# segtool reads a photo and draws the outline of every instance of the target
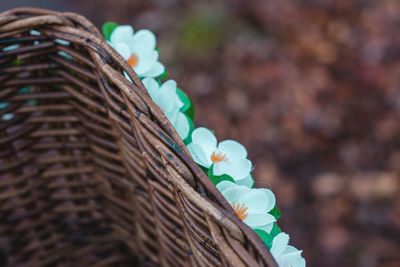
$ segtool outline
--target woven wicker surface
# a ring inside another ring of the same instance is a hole
[[[0,265],[11,266],[84,266],[125,266],[129,265],[152,266],[277,266],[260,238],[241,221],[208,178],[190,157],[184,144],[161,111],[151,100],[140,80],[129,65],[106,42],[99,31],[83,17],[76,14],[29,8],[22,8],[0,13],[0,47],[1,81],[0,102],[10,104],[0,111],[0,116],[14,114],[10,120],[0,120]],[[124,71],[131,77],[133,84],[123,76]],[[13,49],[6,49],[12,45],[19,45]],[[21,94],[22,87],[29,91]],[[31,30],[40,31],[39,35]]]

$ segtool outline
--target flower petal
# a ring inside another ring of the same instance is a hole
[[[157,62],[158,56],[158,55],[157,51],[153,51],[145,53],[138,53],[135,51],[131,51],[134,53],[138,56],[138,64],[134,67],[135,73],[136,71],[139,76],[143,77],[145,73],[151,69],[153,65]]]
[[[240,200],[244,195],[251,194],[251,190],[248,188],[244,186],[235,186],[237,187],[232,187],[227,189],[222,192],[222,194],[228,202],[228,203],[232,205],[234,203],[232,202],[239,203]]]
[[[215,163],[213,169],[213,175],[218,176],[222,176],[220,175],[226,174],[230,176],[235,180],[235,176],[234,178],[235,172],[234,167],[232,163],[228,161],[222,161]]]
[[[14,116],[15,115],[11,113],[7,113],[2,116],[2,120],[11,120]]]
[[[10,104],[9,102],[1,102],[0,105],[0,109],[4,109],[8,107]]]
[[[164,96],[169,98],[173,107],[173,109],[177,112],[179,112],[183,106],[184,104],[180,98],[179,98],[177,89],[176,84],[176,82],[172,80],[167,80],[169,81],[164,82],[160,89],[161,90],[167,94],[168,94],[168,96]]]
[[[157,99],[160,92],[159,88],[159,84],[157,83],[155,79],[151,78],[146,78],[142,80],[142,82],[144,86],[147,90],[149,94],[153,100],[154,102],[156,98]]]
[[[250,188],[253,186],[254,182],[254,181],[251,175],[249,173],[249,175],[242,179],[235,180],[236,184],[241,185],[243,185]]]
[[[126,74],[128,73],[124,71],[124,75],[127,80],[132,83],[132,81],[128,74]]]
[[[247,194],[240,197],[239,201],[247,206],[250,213],[258,213],[263,212],[261,213],[266,213],[268,212],[267,207],[271,206],[270,205],[270,200],[268,195],[266,195],[262,189],[250,189],[248,190],[252,192],[249,194]]]
[[[212,163],[210,159],[205,153],[202,147],[199,145],[195,143],[191,143],[187,145],[187,147],[188,149],[196,163],[197,163],[202,166],[207,168],[211,167]]]
[[[177,98],[176,91],[176,86],[174,89],[173,85],[174,81],[170,81],[173,82],[168,84],[172,86],[164,86],[165,83],[160,87],[159,92],[157,99],[155,99],[155,101],[160,107],[164,112],[167,116],[167,113],[171,115],[172,113],[173,115],[174,116],[169,118],[172,123],[175,120],[180,108],[176,105],[176,101],[175,99]]]
[[[112,44],[116,44],[122,42],[128,44],[130,44],[132,40],[134,31],[131,25],[120,25],[113,30],[110,37],[110,41]]]
[[[59,51],[58,53],[59,55],[64,57],[70,60],[72,60],[72,57],[68,54],[63,51]]]
[[[190,129],[190,125],[188,119],[182,112],[178,112],[178,115],[175,121],[172,123],[177,132],[182,139],[182,140],[186,139],[189,134]]]
[[[218,150],[222,152],[227,155],[228,158],[247,158],[247,152],[244,146],[237,142],[233,140],[227,140],[220,142],[218,146]]]
[[[253,227],[255,229],[259,229],[264,231],[268,233],[272,233],[271,232],[273,228],[273,223],[268,223],[270,224],[266,224],[261,226]]]
[[[200,128],[195,129],[192,134],[192,142],[199,145],[201,147],[208,159],[207,162],[211,162],[211,156],[212,152],[216,150],[217,142],[217,140],[215,136],[211,131],[206,128],[202,127],[198,127]]]
[[[248,176],[251,171],[252,167],[252,164],[250,160],[241,158],[243,159],[238,159],[232,160],[230,161],[234,167],[236,179],[234,178],[236,180],[239,180],[244,178]]]
[[[36,30],[35,30],[31,30],[30,33],[30,35],[36,35],[37,36],[42,34],[38,31]]]
[[[164,65],[157,61],[147,72],[143,73],[143,77],[157,77],[164,73],[165,72],[165,68]]]
[[[251,170],[252,166],[251,161],[247,159],[237,159],[231,160],[228,156],[228,161],[222,161],[215,163],[214,167],[213,172],[214,175],[219,176],[225,174],[226,174],[232,177],[235,181],[240,180],[246,178],[249,174]]]
[[[285,248],[284,253],[284,254],[299,253],[301,254],[302,252],[302,250],[298,250],[298,249],[290,245],[289,245]]]
[[[274,238],[270,252],[274,257],[276,259],[281,255],[282,255],[286,248],[288,244],[289,240],[289,235],[283,232],[281,232]]]
[[[55,39],[55,42],[61,45],[68,46],[69,46],[70,42],[62,39]]]
[[[297,250],[295,247],[291,246],[287,246],[284,252],[281,256],[278,257],[277,262],[280,266],[286,266],[301,267],[305,267],[305,259],[301,257],[302,250]]]
[[[15,44],[13,45],[12,45],[5,47],[2,49],[4,52],[13,50],[19,48],[19,45]]]
[[[134,35],[132,40],[131,47],[133,50],[146,51],[154,50],[156,46],[156,38],[154,34],[154,33],[149,30],[145,29],[144,29],[137,31]]]
[[[177,85],[176,81],[172,80],[168,80],[166,81],[162,84],[160,88],[162,89],[160,90],[169,90],[167,91],[171,92],[176,95],[176,91]]]
[[[115,50],[126,60],[131,56],[131,52],[128,45],[126,43],[120,42],[112,45]]]
[[[258,190],[262,191],[265,195],[266,194],[269,200],[268,204],[265,208],[267,212],[271,211],[274,207],[276,203],[275,195],[274,194],[271,190],[264,188],[259,188]]]
[[[273,216],[267,213],[252,213],[248,211],[248,215],[244,221],[248,226],[254,229],[260,229],[265,231],[264,229],[270,230],[268,231],[268,233],[272,230],[272,225],[276,220]],[[268,228],[270,227],[271,229]]]
[[[225,181],[227,180],[219,182],[216,186],[217,188],[221,193],[230,188],[232,188],[238,185],[236,185],[236,184],[230,181]]]

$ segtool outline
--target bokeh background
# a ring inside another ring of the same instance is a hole
[[[219,139],[236,139],[245,145],[255,166],[254,175],[258,185],[270,187],[275,193],[283,216],[280,220],[281,228],[291,235],[291,243],[302,250],[309,266],[400,266],[400,24],[400,0],[234,0],[230,1],[126,0],[24,0],[1,0],[0,10],[24,6],[33,6],[82,13],[99,27],[107,21],[133,25],[135,29],[148,28],[157,34],[161,60],[167,67],[169,77],[178,81],[178,85],[193,99],[196,109],[196,125],[214,129]]]

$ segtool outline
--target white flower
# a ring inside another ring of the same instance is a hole
[[[203,127],[199,127],[192,132],[192,142],[187,147],[197,164],[209,169],[213,164],[213,175],[218,176],[226,174],[230,176],[237,184],[245,185],[249,187],[253,186],[253,180],[250,174],[252,167],[251,161],[247,159],[247,152],[244,146],[237,142],[232,140],[226,140],[217,144],[217,139],[211,131]]]
[[[301,256],[302,250],[299,250],[292,246],[288,245],[289,239],[289,235],[285,233],[281,232],[273,239],[272,246],[270,251],[272,255],[275,259],[279,266],[280,267],[305,267],[306,265],[305,259]]]
[[[237,215],[252,229],[260,229],[266,231],[268,234],[272,230],[273,224],[276,220],[272,215],[267,212],[271,211],[275,205],[275,197],[271,190],[260,188],[249,188],[245,186],[236,184],[229,181],[222,181],[216,185],[217,188],[233,208]]]
[[[145,78],[142,82],[145,87],[148,91],[152,99],[160,108],[174,127],[179,135],[183,140],[187,138],[189,134],[190,130],[190,125],[188,117],[183,113],[179,111],[184,105],[178,96],[176,90],[177,90],[177,86],[176,82],[172,80],[168,80],[160,86],[155,79],[151,78]]]
[[[112,31],[109,43],[129,64],[140,77],[156,77],[164,73],[165,68],[158,60],[158,53],[155,49],[156,45],[156,40],[155,36],[151,31],[146,29],[140,30],[135,33],[132,27],[128,25],[121,25],[123,26],[118,26]]]

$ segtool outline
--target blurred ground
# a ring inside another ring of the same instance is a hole
[[[291,235],[291,243],[303,250],[309,266],[400,266],[400,34],[400,0],[307,0],[186,1],[168,0],[136,1],[132,0],[62,1],[20,1],[2,0],[1,10],[24,5],[29,5],[80,12],[99,26],[106,21],[114,21],[120,24],[132,24],[136,29],[148,28],[157,33],[162,60],[170,74],[194,101],[196,109],[196,125],[214,129],[220,139],[230,138],[238,140],[246,146],[255,165],[255,177],[259,185],[272,187],[283,215],[279,225]]]

